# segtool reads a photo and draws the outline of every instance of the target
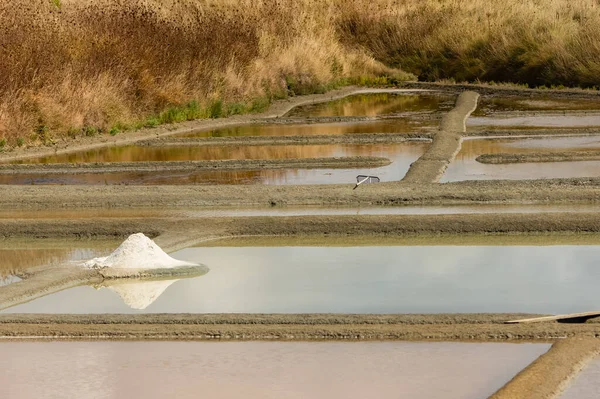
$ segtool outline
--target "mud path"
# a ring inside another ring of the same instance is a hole
[[[564,152],[545,152],[535,153],[515,154],[507,153],[485,154],[479,156],[475,159],[478,162],[486,164],[502,164],[525,163],[548,162],[562,162],[585,161],[596,161],[600,160],[600,151],[568,151]]]
[[[176,161],[154,162],[120,162],[86,163],[16,164],[0,164],[0,174],[34,173],[39,174],[68,174],[91,173],[139,172],[162,171],[197,171],[216,170],[220,171],[243,170],[293,169],[350,168],[365,168],[385,166],[392,162],[387,158],[366,156],[356,156],[354,157],[324,158],[305,158],[271,159],[262,160],[256,159],[201,161]]]
[[[515,181],[492,180],[486,181],[468,181],[439,184],[380,183],[362,186],[352,191],[354,184],[340,185],[272,186],[263,185],[245,186],[219,186],[201,185],[144,187],[138,186],[0,186],[0,206],[4,209],[24,210],[29,209],[131,208],[174,207],[256,206],[263,207],[290,205],[347,206],[376,205],[380,206],[427,205],[459,205],[484,203],[505,204],[517,204],[526,203],[539,204],[597,202],[600,197],[600,178],[578,179],[554,179]]]
[[[425,153],[417,161],[412,164],[404,178],[403,182],[411,184],[438,183],[448,166],[459,152],[461,147],[462,136],[466,131],[466,121],[469,116],[476,109],[479,94],[471,91],[467,91],[460,94],[456,102],[455,108],[445,115],[442,119],[440,126],[440,130],[434,135],[432,144]]]
[[[144,141],[136,144],[140,146],[165,147],[204,146],[262,146],[271,145],[275,146],[288,145],[316,145],[339,144],[388,144],[401,143],[413,141],[428,141],[433,137],[433,133],[424,133],[371,133],[332,135],[309,135],[287,136],[242,136],[220,137],[194,138],[168,138]]]
[[[74,239],[87,238],[125,237],[138,231],[155,238],[158,245],[171,251],[211,239],[250,236],[306,237],[310,236],[321,237],[384,236],[395,237],[448,234],[512,234],[545,234],[600,233],[600,213],[582,212],[551,213],[455,214],[421,215],[343,215],[321,216],[281,216],[185,218],[106,218],[73,220],[57,219],[0,219],[0,238],[34,238],[57,237]]]
[[[281,315],[241,314],[186,315],[170,314],[129,315],[7,315],[0,315],[0,336],[17,338],[28,337],[63,339],[131,339],[197,340],[355,340],[473,341],[482,342],[547,342],[564,337],[593,337],[598,327],[598,323],[576,324],[546,323],[533,325],[507,325],[502,322],[508,318],[525,316],[521,314],[442,314],[420,315],[343,315],[331,314],[309,315],[289,314]]]
[[[500,390],[490,397],[490,399],[516,399],[521,398],[544,399],[556,398],[561,394],[573,378],[584,368],[587,363],[600,354],[600,339],[594,338],[578,338],[574,338],[561,340],[556,342],[547,353],[541,356],[516,376]]]

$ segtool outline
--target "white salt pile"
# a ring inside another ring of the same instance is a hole
[[[197,266],[196,264],[180,261],[171,257],[165,252],[149,238],[142,233],[138,233],[130,236],[110,255],[106,257],[95,258],[82,264],[84,267],[96,269],[107,268],[142,269],[171,268],[186,266]]]

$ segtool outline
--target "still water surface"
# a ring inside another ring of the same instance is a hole
[[[475,161],[478,156],[484,154],[509,153],[565,152],[572,151],[600,151],[600,137],[596,136],[589,137],[566,137],[503,139],[467,139],[463,141],[461,149],[454,160],[449,166],[441,180],[443,182],[448,182],[466,180],[482,180],[505,179],[511,180],[526,179],[592,177],[600,177],[600,161],[556,162],[501,164],[485,164]]]
[[[421,92],[417,93],[388,93],[358,94],[329,102],[296,107],[286,114],[287,117],[328,117],[351,116],[406,115],[421,113],[447,111],[453,108],[456,96],[451,95]]]
[[[561,399],[596,399],[599,397],[600,387],[600,358],[597,358],[585,367],[576,377],[571,383],[571,384],[565,391],[561,397]]]
[[[276,159],[363,156],[374,156],[387,158],[392,161],[391,165],[375,168],[332,169],[281,169],[277,170],[176,172],[166,171],[84,174],[12,174],[0,175],[0,184],[146,184],[150,185],[163,184],[272,184],[276,185],[293,184],[313,184],[356,183],[355,177],[360,174],[375,174],[383,181],[397,181],[403,178],[410,165],[421,156],[430,144],[426,142],[408,142],[397,144],[357,145],[315,145],[283,146],[167,147],[114,147],[78,153],[41,158],[35,161],[42,163],[64,163],[119,162],[210,160],[237,159]]]
[[[384,133],[411,133],[436,130],[439,124],[439,120],[431,118],[397,117],[392,119],[376,120],[365,122],[339,123],[313,124],[253,124],[230,127],[206,131],[183,134],[175,137],[192,137],[196,138],[213,137],[241,137],[258,136],[262,137],[336,135],[342,135]]]
[[[381,398],[437,398],[476,399],[488,397],[549,348],[547,344],[442,343],[375,342],[369,343],[235,342],[225,343],[189,342],[55,342],[51,343],[0,343],[0,369],[0,398],[76,398],[81,399],[154,398],[269,399],[344,398],[348,399]]]
[[[600,280],[600,246],[461,246],[307,247],[203,247],[185,249],[174,254],[177,259],[206,264],[211,271],[202,277],[177,281],[163,282],[163,287],[149,287],[142,282],[123,287],[96,290],[90,287],[80,287],[57,293],[4,311],[12,313],[342,313],[436,313],[518,312],[559,314],[597,309],[600,302],[597,287]],[[131,298],[146,305],[144,310],[131,310]],[[153,302],[143,301],[144,293],[154,296]]]

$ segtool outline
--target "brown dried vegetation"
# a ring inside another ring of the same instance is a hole
[[[7,138],[10,145],[26,142],[48,143],[62,133],[72,137],[95,134],[103,131],[113,133],[129,128],[203,117],[217,117],[260,109],[272,99],[289,95],[323,91],[332,84],[352,76],[374,76],[392,72],[359,50],[340,45],[335,27],[336,9],[330,0],[262,0],[258,1],[200,0],[17,0],[0,4],[0,117],[0,138]]]

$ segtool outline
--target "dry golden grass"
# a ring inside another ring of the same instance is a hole
[[[16,0],[0,4],[0,151],[6,138],[9,145],[50,142],[56,135],[92,135],[100,131],[116,133],[125,129],[204,117],[216,117],[263,109],[271,99],[294,94],[321,92],[352,77],[371,77],[393,74],[406,79],[400,68],[427,80],[441,79],[498,81],[543,85],[591,86],[600,85],[600,7],[597,0],[509,0],[497,3],[480,0],[133,0]]]
[[[199,0],[18,0],[0,4],[0,46],[3,52],[0,63],[0,138],[7,138],[12,146],[21,140],[45,142],[60,133],[93,135],[99,130],[116,132],[125,128],[210,116],[214,117],[261,109],[272,99],[294,94],[323,91],[333,83],[352,76],[373,76],[393,72],[359,50],[353,50],[341,44],[337,38],[334,9],[330,1],[296,0],[222,1]]]
[[[491,2],[483,0],[438,0],[434,1],[410,0],[353,0],[343,9],[339,21],[340,36],[344,43],[354,45],[358,43],[371,51],[377,59],[391,66],[400,66],[426,80],[450,79],[458,81],[488,81],[521,83],[531,86],[576,86],[587,87],[600,86],[600,2],[596,0],[508,0],[500,2]]]

